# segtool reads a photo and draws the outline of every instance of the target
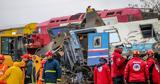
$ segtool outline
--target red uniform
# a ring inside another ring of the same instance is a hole
[[[155,64],[153,68],[152,75],[153,84],[160,84],[160,64],[156,63]]]
[[[119,76],[123,76],[124,74],[125,65],[125,61],[126,59],[122,57],[123,56],[119,53],[123,52],[118,49],[115,49],[111,57],[112,62],[111,65],[111,77],[114,78]]]
[[[127,64],[125,70],[124,77],[126,81],[131,82],[147,82],[145,81],[149,79],[149,75],[148,70],[146,67],[146,63],[138,57],[135,57],[131,59]]]
[[[110,70],[107,64],[104,64],[98,67],[96,66],[94,69],[94,84],[112,84],[111,81],[112,83],[111,78]]]
[[[155,60],[152,58],[148,58],[147,61],[148,69],[152,68],[150,67],[154,65],[152,64],[155,64]]]
[[[160,64],[156,63],[154,59],[152,58],[148,58],[147,61],[148,68],[150,75],[150,79],[153,84],[160,84],[157,82],[160,82]]]

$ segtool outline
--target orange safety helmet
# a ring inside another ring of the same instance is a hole
[[[134,50],[133,53],[133,55],[140,55],[140,52],[138,50]]]
[[[55,54],[50,50],[46,52],[45,55],[47,58],[49,56],[53,56]]]
[[[31,56],[28,54],[24,54],[20,57],[23,58],[30,59]]]
[[[0,60],[5,60],[5,58],[3,54],[0,54]]]
[[[148,50],[146,53],[146,54],[153,55],[154,53],[154,51],[152,50]]]

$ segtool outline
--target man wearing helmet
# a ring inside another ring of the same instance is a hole
[[[53,59],[54,53],[51,51],[49,51],[45,53],[45,55],[47,58],[47,60],[44,65],[44,68],[42,77],[45,83],[48,84],[55,84],[61,80],[61,70],[59,62],[57,60]]]
[[[136,49],[133,53],[133,58],[130,60],[129,61],[126,66],[125,70],[124,75],[125,82],[128,82],[128,84],[146,84],[147,80],[146,82],[147,79],[149,83],[149,75],[148,71],[146,67],[146,63],[138,56],[140,56],[140,52],[137,50]]]
[[[110,69],[108,65],[107,64],[107,59],[104,57],[102,57],[98,60],[100,61],[100,65],[99,63],[96,67],[95,65],[94,72],[94,84],[112,84],[112,82],[110,73]]]
[[[34,78],[32,78],[36,76],[34,74],[35,70],[33,68],[33,60],[32,62],[30,54],[24,54],[21,56],[22,60],[23,63],[21,67],[23,71],[24,79],[24,84],[31,84],[32,82],[33,80],[34,82]]]
[[[0,54],[0,77],[2,77],[8,68],[8,66],[4,64],[3,63],[5,59],[4,55]],[[5,81],[2,81],[0,84],[5,84]]]
[[[147,53],[148,57],[147,62],[149,72],[150,78],[150,80],[151,84],[160,84],[158,83],[160,80],[160,66],[158,61],[159,57],[158,53],[154,53],[153,50],[148,50]],[[155,57],[154,58],[154,56],[155,56]]]
[[[121,54],[123,50],[121,47],[116,47],[116,48],[113,53],[111,57],[111,75],[113,80],[113,84],[123,84],[124,83],[123,79],[125,66],[126,64],[126,57],[123,57]]]
[[[160,54],[157,53],[159,52],[155,52],[155,63],[154,72],[152,73],[156,74],[152,76],[154,76],[153,83],[156,84],[160,84]]]

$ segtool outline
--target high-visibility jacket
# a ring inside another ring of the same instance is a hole
[[[138,57],[133,57],[127,64],[125,69],[124,76],[125,80],[129,82],[147,82],[145,81],[149,79],[149,75],[148,70],[146,64],[143,60]]]
[[[61,73],[61,70],[60,65],[58,61],[54,59],[49,59],[49,61],[48,59],[44,65],[43,74],[42,78],[43,78],[45,83],[57,83],[55,82],[60,81],[62,71]]]
[[[39,72],[39,76],[36,84],[43,84],[43,81],[42,83],[43,79],[42,78],[43,68],[40,68]]]
[[[126,63],[125,61],[127,60],[121,56],[123,55],[120,54],[121,51],[119,49],[115,49],[111,57],[111,62],[112,60],[111,65],[111,74],[112,78],[119,77],[119,76],[123,76],[124,75],[124,71]]]
[[[111,75],[110,70],[107,64],[104,64],[100,66],[96,66],[94,69],[94,84],[112,84]]]
[[[8,68],[8,66],[4,64],[0,64],[0,77],[2,77]],[[1,83],[0,84],[5,84],[5,81],[1,81]]]
[[[23,84],[22,81],[22,73],[21,69],[17,66],[13,66],[11,67],[10,67],[0,79],[0,80],[4,80],[7,79],[6,83],[7,81],[7,84]]]
[[[25,61],[22,60],[20,63],[20,67],[22,71],[22,84],[24,84],[25,76],[25,68],[26,64]]]

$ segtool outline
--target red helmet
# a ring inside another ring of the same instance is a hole
[[[148,50],[146,53],[150,55],[153,55],[154,53],[154,51],[152,50]]]
[[[4,55],[0,54],[0,60],[5,60],[5,59]]]
[[[24,54],[20,57],[23,58],[30,59],[31,56],[28,54]]]
[[[49,56],[53,56],[55,54],[50,50],[46,52],[45,55],[47,58]]]
[[[140,55],[140,52],[138,50],[134,50],[133,53],[133,55]]]

